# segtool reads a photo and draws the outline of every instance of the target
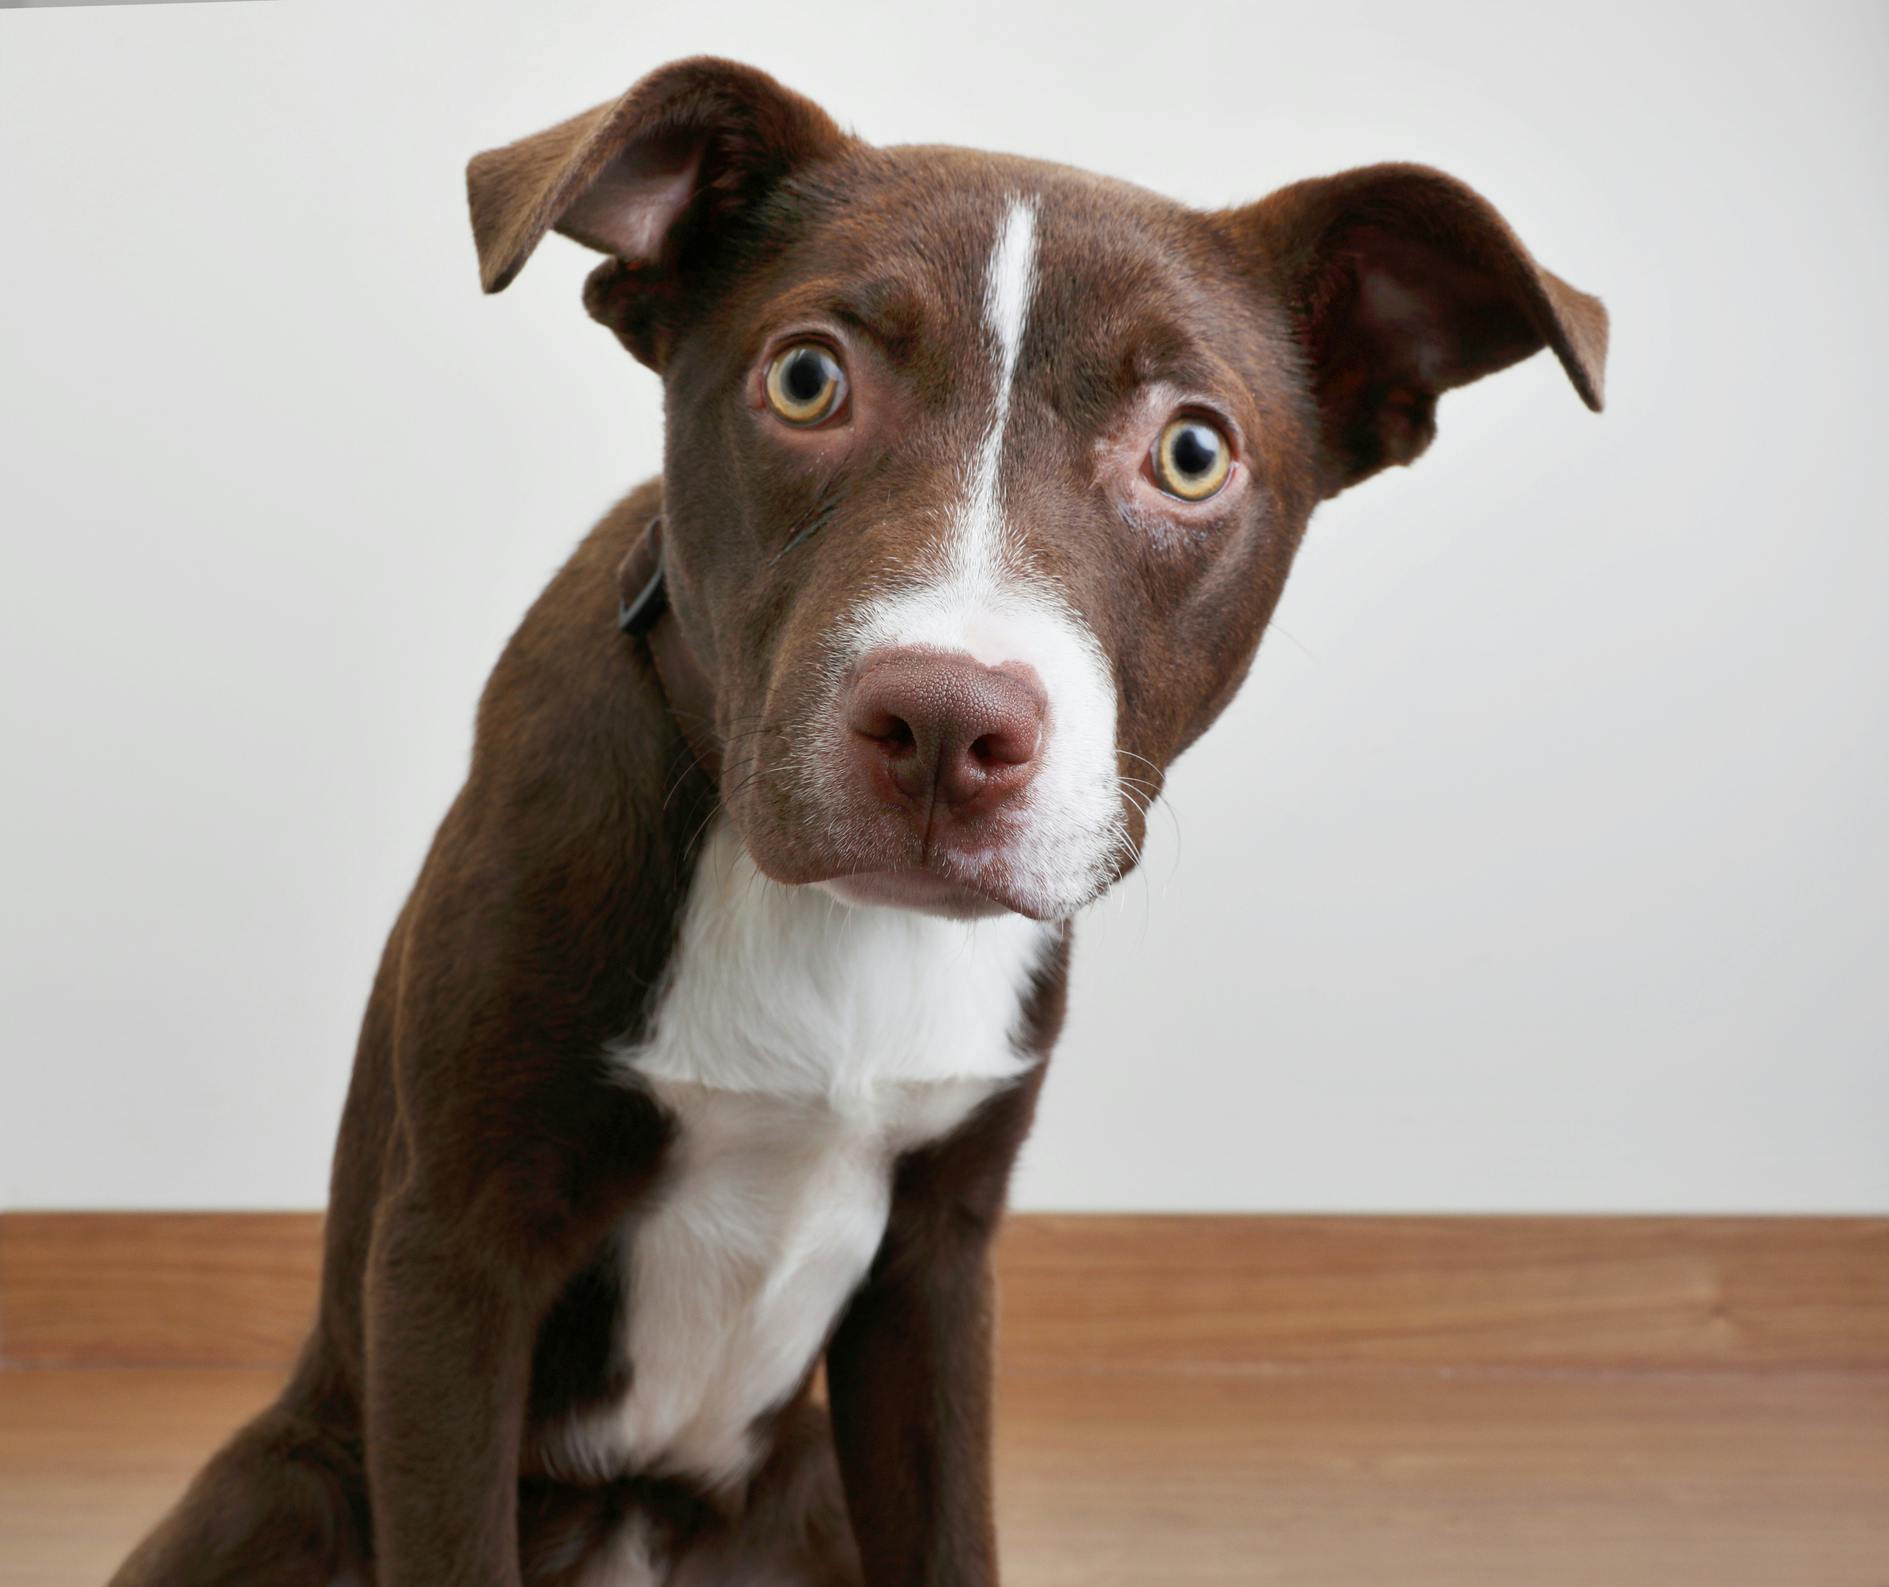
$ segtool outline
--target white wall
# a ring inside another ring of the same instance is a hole
[[[321,2],[20,11],[0,19],[0,978],[0,1205],[314,1205],[376,949],[463,765],[476,689],[523,606],[597,512],[658,460],[657,387],[577,305],[588,255],[553,242],[505,298],[480,297],[461,193],[465,157],[611,95],[667,57],[709,48],[763,63],[875,139],[972,142],[1095,166],[1206,204],[1374,158],[1426,159],[1481,186],[1550,266],[1608,299],[1617,326],[1609,414],[1591,418],[1546,358],[1446,400],[1433,455],[1322,512],[1252,682],[1221,727],[1178,768],[1145,871],[1084,924],[1073,1017],[1020,1185],[1025,1206],[1395,1209],[1889,1210],[1889,844],[1886,834],[1889,494],[1881,461],[1889,228],[1889,13],[1877,4],[1699,15],[1686,8],[1143,6],[944,7],[680,5]]]

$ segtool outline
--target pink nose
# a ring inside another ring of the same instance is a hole
[[[965,817],[986,813],[1023,790],[1035,773],[1045,725],[1046,697],[1036,673],[1022,665],[991,668],[964,654],[915,648],[886,649],[868,658],[854,682],[847,713],[859,765],[873,790],[887,803],[905,806],[919,820],[928,821],[939,807]]]

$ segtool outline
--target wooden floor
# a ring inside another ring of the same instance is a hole
[[[1013,1587],[1623,1587],[1889,1587],[1889,1377],[1877,1374],[1489,1371],[1330,1369],[1238,1372],[1063,1371],[1037,1367],[1009,1372],[1001,1382],[1000,1482],[1006,1580]],[[223,1434],[273,1392],[272,1370],[50,1369],[0,1371],[0,1587],[95,1587]]]

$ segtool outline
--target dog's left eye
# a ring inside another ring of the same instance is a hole
[[[838,411],[844,399],[847,379],[837,359],[827,347],[817,342],[801,342],[784,349],[770,362],[765,379],[766,397],[773,412],[788,423],[803,427],[819,424]]]
[[[1151,459],[1155,482],[1163,491],[1182,500],[1196,503],[1211,497],[1225,485],[1232,467],[1232,446],[1226,435],[1211,421],[1198,416],[1182,416],[1167,423],[1156,442]]]

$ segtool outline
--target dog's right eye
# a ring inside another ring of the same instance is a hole
[[[845,397],[846,379],[838,360],[824,344],[801,341],[783,350],[770,362],[764,382],[768,403],[778,417],[795,426],[806,427],[820,424],[838,412]]]

